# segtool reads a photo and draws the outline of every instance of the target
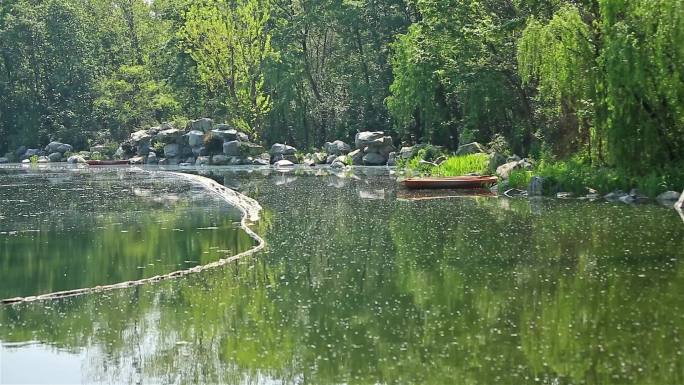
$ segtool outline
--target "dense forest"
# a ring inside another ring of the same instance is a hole
[[[332,139],[349,139],[360,130],[380,130],[390,133],[398,143],[428,142],[453,148],[470,141],[505,143],[516,154],[557,158],[580,157],[589,164],[619,166],[638,174],[683,163],[684,157],[684,0],[88,0],[1,0],[0,5],[0,155],[23,144],[45,144],[52,139],[66,141],[80,148],[121,140],[137,128],[207,116],[233,125],[266,142],[284,141],[306,150]]]

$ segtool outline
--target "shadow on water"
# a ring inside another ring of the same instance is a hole
[[[477,197],[411,201],[396,198],[402,194],[386,171],[368,170],[374,174],[294,170],[285,173],[254,169],[235,171],[216,169],[209,176],[258,200],[266,212],[254,228],[268,243],[267,251],[226,267],[183,279],[102,294],[0,308],[0,338],[3,342],[0,382],[32,376],[14,364],[30,358],[55,380],[96,382],[348,384],[667,384],[683,383],[684,285],[684,228],[676,212],[655,206],[638,206],[543,199],[517,200]]]

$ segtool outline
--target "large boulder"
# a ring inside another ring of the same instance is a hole
[[[201,119],[190,121],[188,124],[188,128],[191,130],[195,130],[204,132],[208,132],[212,129],[213,125],[213,120],[208,118],[201,118]]]
[[[394,147],[392,138],[389,136],[383,136],[374,140],[366,142],[366,144],[363,148],[364,153],[372,153],[374,152],[380,154],[384,157],[387,158],[391,152],[395,152],[396,148]]]
[[[368,131],[363,132],[356,133],[355,140],[355,145],[357,149],[362,149],[367,146],[372,142],[376,140],[381,139],[385,136],[383,131],[378,131],[372,132]]]
[[[48,155],[48,158],[50,162],[60,162],[62,159],[62,153],[58,152],[53,152]]]
[[[294,155],[297,151],[297,149],[291,146],[285,144],[275,143],[277,144],[273,144],[270,150],[270,154],[273,156],[282,155]]]
[[[71,145],[55,141],[53,141],[48,144],[45,148],[45,152],[50,154],[53,153],[58,152],[63,154],[64,153],[72,151],[73,149]]]
[[[72,155],[67,159],[67,163],[70,164],[83,164],[87,163],[86,159],[82,156],[78,155]]]
[[[157,133],[155,137],[156,141],[166,144],[172,143],[176,143],[180,142],[183,135],[183,132],[177,129],[173,128],[168,128],[170,129],[163,130]]]
[[[286,168],[293,167],[294,165],[294,163],[288,160],[282,159],[284,160],[280,160],[274,163],[274,167],[279,168]]]
[[[363,164],[370,166],[386,165],[388,158],[378,153],[373,152],[369,153],[368,153],[363,156]]]
[[[134,146],[138,146],[141,142],[148,142],[152,139],[152,135],[147,131],[149,130],[140,130],[130,134],[130,136],[129,140]]]
[[[164,146],[164,156],[167,158],[174,158],[179,156],[180,154],[181,148],[180,150],[180,145],[176,143],[172,143]]]
[[[506,157],[501,154],[497,152],[493,152],[489,154],[488,169],[488,170],[493,171],[497,170],[498,167],[506,163]]]
[[[516,170],[531,170],[533,167],[533,165],[523,158],[522,160],[509,162],[504,164],[500,166],[496,169],[496,174],[503,179],[506,180],[509,178],[511,173]]]
[[[675,191],[667,191],[663,193],[659,195],[658,195],[656,199],[661,202],[665,202],[666,203],[670,202],[674,203],[680,199],[680,193],[679,193]]]
[[[456,156],[460,156],[465,155],[481,153],[486,153],[486,149],[484,146],[477,142],[473,142],[460,146],[459,147],[455,153]]]
[[[223,153],[227,156],[233,157],[240,156],[241,156],[240,142],[236,140],[232,141],[226,142],[223,145]]]
[[[339,140],[333,142],[329,142],[325,143],[324,148],[326,153],[333,155],[346,155],[351,151],[351,147],[346,143]]]
[[[225,141],[234,141],[239,139],[238,134],[240,133],[234,129],[215,129],[210,132],[214,138],[215,137],[216,137],[221,139]]]
[[[189,146],[193,148],[199,147],[203,145],[204,133],[201,131],[197,130],[193,130],[184,135],[187,137]]]
[[[38,149],[27,149],[22,157],[26,159],[40,154],[42,150]]]

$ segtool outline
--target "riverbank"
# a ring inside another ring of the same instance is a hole
[[[565,198],[572,197],[581,197],[589,199],[605,198],[609,200],[618,200],[630,203],[655,199],[661,202],[677,202],[681,195],[678,191],[684,190],[684,167],[673,166],[663,170],[656,170],[646,175],[632,175],[615,167],[600,167],[589,165],[578,158],[562,161],[523,159],[515,155],[505,156],[494,149],[477,143],[472,143],[460,147],[454,154],[447,154],[441,149],[430,145],[423,146],[400,160],[398,165],[401,171],[409,175],[448,176],[456,176],[472,174],[498,176],[500,181],[494,188],[500,192],[508,191],[514,194],[541,195]]]

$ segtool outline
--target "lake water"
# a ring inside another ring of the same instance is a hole
[[[265,210],[253,229],[267,241],[267,250],[227,266],[175,280],[83,296],[0,307],[0,383],[445,384],[684,384],[684,224],[676,211],[654,205],[630,206],[622,204],[548,199],[506,199],[487,197],[456,197],[426,200],[402,190],[384,169],[361,169],[354,173],[332,174],[325,170],[280,172],[263,169],[215,169],[201,173],[258,200]],[[157,171],[51,171],[35,172],[0,171],[1,228],[0,241],[0,289],[8,297],[139,277],[214,259],[249,248],[253,243],[236,224],[237,212],[194,186]],[[139,237],[120,231],[135,228]]]

